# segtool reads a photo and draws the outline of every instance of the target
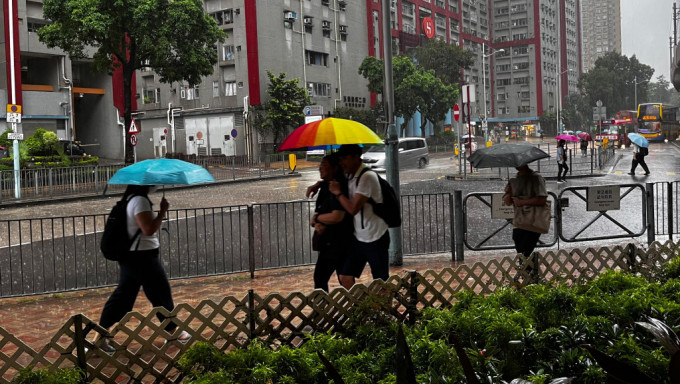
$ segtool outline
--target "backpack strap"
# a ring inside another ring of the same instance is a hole
[[[134,251],[137,251],[140,244],[140,241],[137,241],[138,237],[140,237],[140,239],[138,240],[141,240],[141,228],[138,228],[132,238],[132,242],[133,244],[136,240],[137,242]],[[142,196],[133,194],[128,197],[126,204],[126,219],[127,217],[127,205],[133,197],[138,196]],[[150,200],[147,195],[146,199],[150,201]]]
[[[359,174],[358,178],[357,176],[355,187],[358,187],[359,181],[362,175],[368,171],[369,171],[369,168],[368,167],[364,167]],[[362,206],[361,213],[361,221],[362,229],[364,229],[364,215],[363,208]],[[369,202],[373,199],[369,197]]]

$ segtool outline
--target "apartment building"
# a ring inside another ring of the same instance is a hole
[[[620,0],[582,0],[581,9],[582,18],[583,54],[583,69],[585,73],[593,67],[596,60],[608,52],[614,51],[620,53],[622,52],[621,44],[621,17]]]
[[[423,20],[428,17],[435,23],[435,38],[441,38],[452,44],[456,44],[474,53],[476,60],[474,67],[463,72],[463,82],[475,86],[475,101],[471,106],[472,121],[480,121],[486,112],[489,122],[516,124],[535,123],[545,111],[556,111],[560,100],[570,92],[575,92],[579,73],[581,69],[579,0],[391,0],[393,37],[394,44],[401,53],[423,43],[427,38],[423,30]],[[376,25],[380,17],[380,4],[372,0],[369,31],[377,31]],[[380,57],[381,47],[379,36],[375,33],[369,36],[369,54]],[[483,106],[486,87],[486,108]]]
[[[139,111],[145,113],[138,118],[145,125],[149,143],[153,142],[153,156],[162,156],[166,151],[202,155],[255,155],[267,145],[271,146],[271,138],[260,135],[248,126],[244,113],[248,106],[264,103],[268,98],[267,90],[269,83],[267,71],[277,74],[286,73],[287,79],[299,79],[300,85],[306,87],[313,103],[322,107],[325,116],[339,107],[370,108],[370,97],[365,79],[358,75],[358,67],[368,54],[366,21],[367,17],[365,1],[326,0],[205,0],[205,9],[228,34],[226,41],[217,46],[219,60],[212,75],[196,85],[159,83],[156,75],[151,71],[138,73],[137,91],[140,97]]]
[[[8,0],[3,10],[0,61],[0,68],[5,76],[0,76],[0,103],[21,106],[22,120],[20,127],[25,137],[32,135],[38,127],[55,132],[62,141],[81,141],[87,152],[106,157],[123,158],[123,130],[117,123],[116,105],[122,110],[122,90],[115,86],[111,75],[91,72],[88,60],[73,61],[60,50],[48,48],[39,42],[36,31],[48,22],[43,18],[42,1],[28,0]]]

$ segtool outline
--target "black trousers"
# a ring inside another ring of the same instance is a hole
[[[347,252],[346,247],[331,247],[323,246],[319,252],[314,272],[314,289],[322,289],[327,292],[329,289],[328,282],[334,272],[335,272],[339,281],[340,270],[343,265],[346,258]]]
[[[530,231],[518,228],[514,228],[512,237],[515,244],[516,252],[524,255],[524,257],[529,258],[534,251],[538,242],[540,235],[540,233]],[[530,272],[533,268],[530,267],[526,269]],[[537,262],[534,260],[534,264]]]
[[[641,156],[638,154],[632,161],[632,165],[631,172],[634,173],[637,167],[638,163],[643,169],[646,173],[650,173],[649,169],[645,161],[645,156]]]
[[[168,280],[159,258],[159,249],[131,252],[127,260],[119,262],[120,270],[120,282],[105,304],[100,319],[100,326],[108,328],[120,320],[133,309],[140,287],[144,287],[144,293],[154,307],[163,307],[169,311],[175,309]],[[171,332],[176,328],[176,324],[171,322],[166,326],[165,331]],[[159,321],[165,320],[165,316],[158,314]]]
[[[565,180],[566,175],[569,169],[568,164],[567,166],[566,161],[565,161],[561,164],[558,163],[558,171],[557,180]],[[563,174],[562,172],[563,170]]]

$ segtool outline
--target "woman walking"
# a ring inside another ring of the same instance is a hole
[[[132,310],[141,286],[146,296],[154,307],[163,307],[169,311],[174,310],[174,304],[169,283],[159,257],[159,241],[157,233],[168,210],[169,204],[165,197],[161,198],[159,214],[153,217],[152,204],[148,196],[149,192],[155,190],[155,186],[128,185],[123,197],[127,201],[126,214],[128,236],[133,240],[129,253],[118,262],[120,269],[120,279],[118,285],[109,298],[104,307],[100,319],[100,325],[107,329],[123,318],[126,314]],[[114,348],[104,339],[99,345],[100,349],[108,353],[114,353]],[[178,325],[171,321],[165,326],[165,330],[172,334]],[[177,338],[180,342],[185,342],[191,337],[184,330]],[[165,316],[158,314],[158,318],[161,322],[165,320]]]
[[[569,169],[567,162],[566,152],[565,145],[566,141],[563,139],[559,140],[557,150],[557,156],[558,170],[557,181],[558,183],[566,181],[566,175]]]
[[[321,181],[317,198],[315,211],[309,223],[315,230],[314,236],[317,251],[319,252],[314,272],[314,288],[328,291],[328,282],[334,271],[339,278],[339,272],[346,259],[347,246],[352,238],[352,217],[348,215],[338,200],[338,198],[329,191],[329,182],[334,180],[339,182],[344,193],[348,193],[347,181],[339,164],[339,158],[335,153],[324,157],[319,166]]]

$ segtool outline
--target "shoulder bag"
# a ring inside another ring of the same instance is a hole
[[[538,233],[545,234],[549,232],[552,212],[551,201],[547,200],[545,205],[541,206],[536,206],[526,205],[519,207],[514,207],[513,227],[522,229]],[[528,197],[523,196],[519,196],[518,199],[525,199]]]

